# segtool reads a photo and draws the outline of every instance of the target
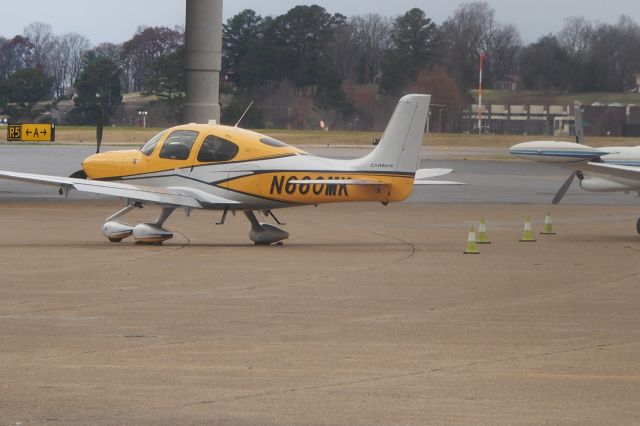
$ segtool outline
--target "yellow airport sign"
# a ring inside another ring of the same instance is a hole
[[[23,141],[27,142],[40,141],[51,142],[55,141],[55,125],[50,123],[26,123],[22,124],[9,124],[7,127],[7,141]]]
[[[8,124],[7,129],[7,140],[10,141],[21,141],[21,125],[19,124]]]

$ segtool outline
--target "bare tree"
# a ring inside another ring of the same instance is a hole
[[[479,51],[484,51],[486,55],[486,83],[491,84],[493,80],[503,78],[507,73],[515,71],[515,56],[521,47],[521,40],[517,29],[510,25],[504,26],[495,20],[495,11],[484,1],[463,3],[455,12],[453,16],[443,23],[441,27],[441,35],[444,47],[444,62],[454,73],[459,83],[464,87],[472,87],[477,79],[478,67],[477,63]]]
[[[51,43],[50,57],[46,69],[47,74],[53,77],[54,81],[53,86],[53,92],[54,98],[59,99],[64,95],[64,91],[67,86],[66,82],[67,78],[69,65],[67,60],[68,52],[68,47],[60,37],[54,37]]]
[[[11,40],[0,38],[0,80],[5,79],[18,70],[31,67],[33,51],[33,46],[29,39],[19,35],[18,35],[11,39]]]
[[[83,59],[86,53],[91,47],[90,41],[85,37],[76,33],[66,33],[62,38],[67,47],[68,53],[68,64],[67,87],[73,86],[81,72],[83,63]]]
[[[123,46],[107,42],[103,42],[105,43],[101,43],[92,49],[92,50],[96,57],[105,57],[109,59],[116,64],[120,64],[121,60],[121,56],[120,53]]]
[[[499,26],[487,41],[486,51],[490,53],[488,60],[488,68],[489,74],[495,81],[503,79],[510,73],[514,73],[517,69],[517,57],[522,48],[522,42],[519,33],[513,25]]]
[[[564,20],[564,25],[558,34],[557,38],[563,48],[565,48],[570,55],[575,57],[578,56],[582,57],[587,53],[592,41],[594,33],[594,26],[591,22],[580,16],[581,17],[569,17]]]
[[[54,95],[57,99],[65,95],[65,90],[73,85],[81,70],[83,56],[90,47],[89,39],[79,34],[73,33],[68,33],[61,36],[56,36],[52,38],[50,54],[46,70],[48,74],[54,77]]]
[[[353,53],[358,51],[358,45],[355,36],[354,28],[350,25],[346,23],[336,26],[333,39],[325,49],[325,53],[327,58],[328,66],[336,70],[341,80],[353,81],[355,78],[355,73],[357,56]]]
[[[165,27],[150,27],[148,28],[140,27],[134,37],[123,44],[122,51],[124,69],[127,79],[128,91],[143,91],[147,89],[146,84],[153,76],[155,61],[161,57],[175,52],[183,43],[184,39],[184,35],[179,27],[172,29]]]
[[[616,27],[620,35],[620,43],[618,47],[619,51],[619,59],[618,63],[619,71],[619,75],[622,81],[623,90],[634,86],[633,74],[640,71],[640,57],[637,52],[640,52],[640,27],[630,16],[622,15],[619,19],[618,23]]]
[[[48,24],[40,22],[33,22],[26,26],[23,31],[23,35],[30,40],[33,45],[33,62],[35,66],[41,66],[46,68],[51,54],[51,50],[53,39],[52,27]]]
[[[355,41],[358,47],[355,52],[358,60],[357,66],[358,80],[359,83],[373,83],[375,79],[379,74],[384,54],[391,46],[391,30],[394,22],[389,18],[381,16],[377,14],[368,14],[368,15],[352,17],[349,24],[353,27]]]

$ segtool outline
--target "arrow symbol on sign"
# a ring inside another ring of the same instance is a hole
[[[46,129],[47,128],[41,130],[41,132],[42,134],[46,136],[47,132]]]
[[[32,132],[30,131],[32,130],[27,129],[25,133],[29,136],[30,136]]]

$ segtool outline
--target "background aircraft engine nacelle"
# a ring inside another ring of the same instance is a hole
[[[136,225],[133,229],[133,237],[138,241],[149,243],[155,243],[164,241],[173,238],[173,233],[165,229],[160,226],[150,223],[141,223]]]
[[[102,232],[104,236],[114,241],[123,239],[132,235],[133,231],[133,227],[126,223],[113,220],[107,222],[103,224],[102,228]]]
[[[614,192],[627,191],[631,189],[630,187],[621,183],[616,182],[601,178],[586,177],[581,180],[580,183],[581,188],[587,191],[594,192]]]

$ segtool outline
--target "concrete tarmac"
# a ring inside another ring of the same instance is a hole
[[[248,221],[242,216],[229,217],[226,226],[213,225],[220,216],[196,210],[189,219],[177,212],[166,223],[177,235],[162,247],[136,246],[132,242],[110,243],[98,231],[102,221],[122,204],[103,200],[1,200],[0,206],[0,424],[72,424],[389,425],[640,424],[640,361],[640,239],[635,232],[636,206],[563,204],[552,208],[556,236],[537,236],[536,243],[519,243],[524,216],[530,215],[538,232],[548,204],[425,203],[420,201],[387,206],[365,203],[288,209],[279,213],[292,237],[283,246],[257,247],[248,241]],[[462,255],[469,227],[482,217],[486,218],[491,244],[480,246],[481,255]],[[130,222],[154,218],[158,211],[151,207],[130,213]]]

